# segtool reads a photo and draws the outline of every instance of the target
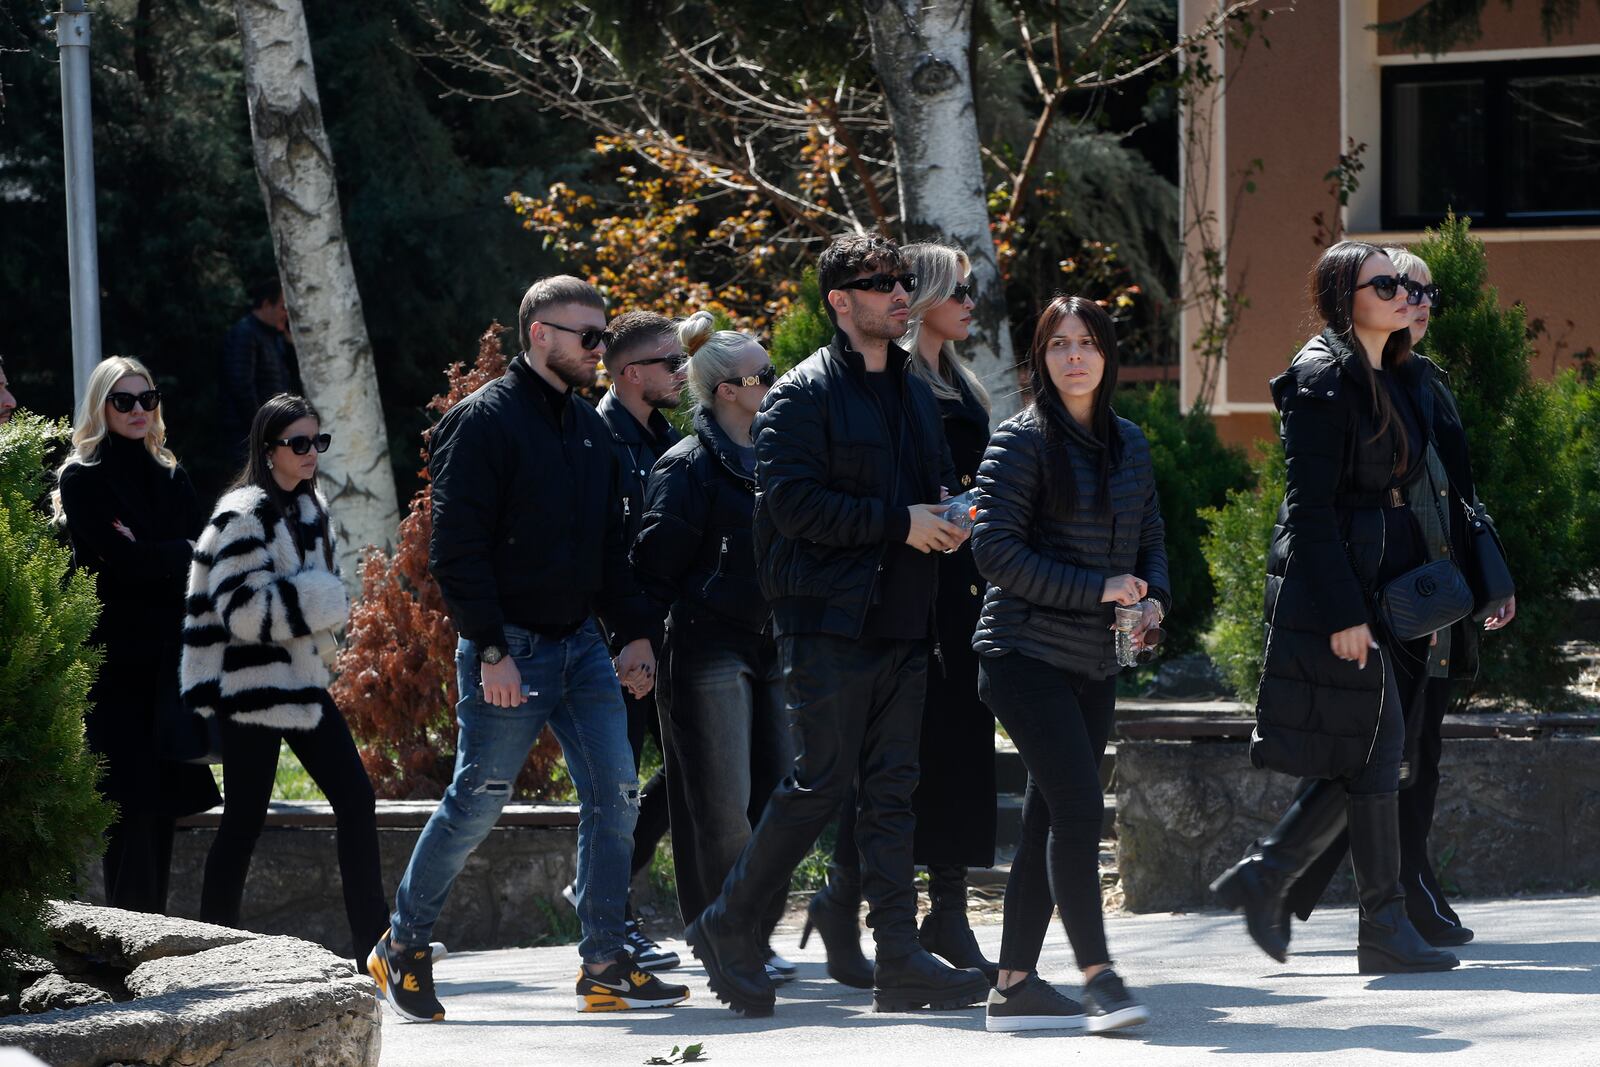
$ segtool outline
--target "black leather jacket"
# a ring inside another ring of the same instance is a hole
[[[762,590],[770,602],[777,634],[817,632],[853,638],[861,635],[886,549],[904,540],[910,526],[906,510],[891,506],[898,480],[883,414],[868,384],[863,360],[838,332],[833,340],[787,373],[770,389],[753,427],[758,457],[758,495],[754,517],[754,543]],[[938,501],[941,487],[954,487],[956,479],[935,398],[925,384],[905,371],[906,354],[891,344],[887,371],[901,376],[902,415],[909,444],[901,459],[916,465],[914,473],[927,501]]]
[[[770,631],[770,612],[758,582],[752,532],[756,485],[753,476],[745,473],[734,447],[710,413],[702,410],[694,417],[696,436],[679,441],[656,465],[648,483],[643,521],[631,555],[638,579],[663,608],[670,606],[675,626],[707,616],[749,632],[761,633]]]
[[[654,607],[637,586],[628,562],[621,508],[622,477],[605,420],[582,398],[569,394],[558,421],[523,354],[511,359],[506,372],[451,408],[436,426],[430,441],[432,516],[429,562],[457,630],[474,643],[505,645],[503,625],[564,626],[599,612],[614,649],[654,631]]]
[[[595,408],[610,429],[615,452],[621,469],[622,489],[620,504],[624,519],[626,543],[631,546],[640,529],[645,506],[645,488],[653,466],[681,437],[659,410],[652,411],[649,421],[650,436],[618,398],[614,390],[608,390]]]
[[[1052,456],[1047,451],[1043,411],[1033,406],[1003,423],[993,435],[978,473],[979,503],[972,539],[975,564],[989,584],[972,645],[984,657],[1019,652],[1087,678],[1105,678],[1118,672],[1111,626],[1114,605],[1100,602],[1106,578],[1130,572],[1148,582],[1151,596],[1170,608],[1170,586],[1164,532],[1148,443],[1136,424],[1118,417],[1114,423],[1121,440],[1119,460],[1110,468],[1105,505],[1095,505],[1099,451],[1105,447],[1061,410],[1056,416],[1069,444]],[[1048,469],[1062,462],[1070,462],[1076,481],[1075,500],[1070,514],[1055,513],[1043,496]]]

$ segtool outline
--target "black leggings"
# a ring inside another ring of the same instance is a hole
[[[1114,723],[1116,678],[1088,679],[1018,653],[982,659],[978,692],[1016,746],[1028,772],[1020,842],[1006,887],[1000,968],[1028,973],[1036,968],[1052,912],[1057,905],[1080,969],[1109,962],[1104,929],[1098,861],[1104,802],[1098,768]]]
[[[375,813],[375,794],[346,723],[330,696],[323,694],[324,710],[318,725],[310,731],[277,729],[222,721],[221,732],[225,790],[223,815],[205,864],[200,919],[220,925],[240,927],[242,898],[253,851],[264,824],[276,774],[281,740],[286,741],[331,805],[336,819],[336,844],[346,910],[353,941],[353,956],[363,968],[366,954],[388,928],[388,908],[383,887]]]

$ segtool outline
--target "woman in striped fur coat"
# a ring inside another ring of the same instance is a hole
[[[281,393],[263,404],[252,421],[245,471],[218,504],[195,548],[189,574],[181,681],[185,699],[200,715],[219,718],[224,774],[224,814],[206,863],[201,903],[201,920],[238,927],[246,875],[272,792],[281,742],[286,742],[332,805],[337,825],[337,850],[354,957],[361,961],[388,926],[388,909],[381,878],[373,789],[344,718],[326,690],[329,675],[323,655],[334,647],[333,631],[345,622],[349,604],[333,557],[333,528],[316,482],[317,458],[331,443],[306,399]]]

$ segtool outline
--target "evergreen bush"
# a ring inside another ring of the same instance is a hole
[[[1229,494],[1251,485],[1250,466],[1243,450],[1223,444],[1207,411],[1199,408],[1180,413],[1177,392],[1162,383],[1152,389],[1126,388],[1117,393],[1114,404],[1117,414],[1139,425],[1148,439],[1165,528],[1174,609],[1166,621],[1169,653],[1196,649],[1212,615],[1217,590],[1201,547],[1206,528],[1201,511],[1222,505]]]
[[[1442,297],[1420,349],[1445,370],[1466,427],[1477,493],[1496,521],[1518,589],[1516,620],[1506,630],[1484,635],[1476,683],[1458,690],[1460,700],[1477,693],[1543,703],[1557,697],[1575,673],[1576,663],[1561,652],[1573,595],[1600,575],[1600,398],[1591,373],[1568,371],[1554,382],[1535,380],[1529,369],[1534,353],[1524,307],[1501,308],[1497,291],[1488,286],[1484,243],[1470,235],[1470,221],[1451,215],[1411,249],[1427,262]],[[1253,699],[1259,675],[1263,631],[1261,613],[1266,546],[1284,489],[1281,446],[1274,440],[1257,465],[1258,489],[1230,495],[1227,505],[1204,516],[1211,526],[1204,549],[1218,592],[1219,610],[1206,644],[1241,698]]]
[[[776,369],[782,374],[801,362],[819,348],[829,343],[834,333],[834,327],[822,305],[815,267],[807,268],[803,275],[798,295],[787,311],[774,322],[768,347],[770,357]]]
[[[18,413],[0,429],[0,690],[6,706],[0,721],[0,899],[0,946],[28,951],[46,948],[42,916],[48,901],[71,894],[78,870],[103,849],[102,835],[112,820],[112,808],[97,792],[98,765],[85,743],[84,717],[101,654],[87,643],[100,611],[91,576],[71,568],[70,554],[58,541],[40,506],[46,487],[45,459],[66,435],[67,425]],[[0,953],[0,988],[10,984],[5,953]]]

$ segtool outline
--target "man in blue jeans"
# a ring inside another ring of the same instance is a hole
[[[610,337],[603,300],[591,285],[568,275],[535,282],[521,301],[518,332],[526,349],[510,361],[506,373],[458,403],[441,420],[431,437],[432,525],[429,563],[460,636],[456,655],[459,738],[454,780],[422,833],[398,890],[390,930],[369,955],[368,969],[393,1010],[409,1021],[438,1021],[445,1016],[433,987],[429,938],[454,882],[474,848],[492,829],[534,742],[547,722],[558,739],[581,804],[575,890],[582,933],[576,1000],[579,1011],[598,1012],[669,1006],[687,999],[688,991],[638,969],[624,948],[624,916],[639,790],[618,681],[641,696],[653,687],[652,607],[637,586],[629,567],[620,511],[621,471],[601,416],[571,390],[592,385]],[[604,619],[615,661],[593,616]]]

